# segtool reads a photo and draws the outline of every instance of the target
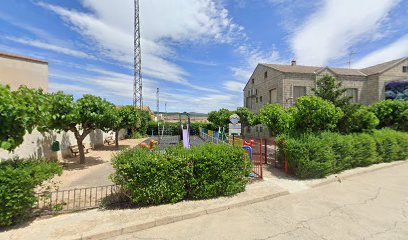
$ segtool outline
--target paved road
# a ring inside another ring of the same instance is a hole
[[[408,239],[408,164],[402,165],[365,174],[316,188],[307,190],[282,197],[244,207],[158,227],[115,238],[116,240],[133,239],[280,239],[325,239],[337,239],[341,240],[350,239]]]

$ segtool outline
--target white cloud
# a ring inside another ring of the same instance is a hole
[[[245,88],[245,83],[237,81],[227,81],[223,83],[224,88],[230,90],[228,91],[238,92],[242,94],[243,90],[244,86]]]
[[[294,35],[290,42],[293,51],[298,61],[303,64],[312,65],[323,65],[327,63],[331,60],[337,59],[345,55],[350,47],[355,44],[364,39],[373,38],[378,35],[378,31],[391,9],[399,3],[399,0],[325,0],[316,12],[310,16],[300,28],[294,31]]]
[[[186,78],[190,76],[184,69],[169,60],[176,54],[171,47],[170,41],[174,43],[183,42],[200,42],[211,40],[221,43],[231,42],[234,38],[240,35],[242,28],[232,22],[226,9],[212,0],[200,0],[196,1],[182,0],[174,0],[172,1],[141,1],[142,61],[143,74],[149,77],[173,82],[204,91],[213,91],[212,89],[204,88],[190,83]],[[116,1],[113,8],[111,0],[85,0],[81,3],[92,12],[90,13],[80,12],[45,3],[39,3],[39,5],[54,12],[63,18],[67,24],[94,43],[99,47],[99,52],[104,56],[120,62],[130,70],[133,62],[133,1]]]
[[[370,66],[384,62],[408,56],[408,34],[407,34],[402,37],[396,41],[388,45],[369,54],[358,61],[354,64],[353,63],[353,67],[358,68],[362,68]]]
[[[6,39],[22,44],[32,46],[38,48],[52,51],[75,57],[82,58],[86,58],[90,59],[95,58],[90,55],[84,52],[67,48],[36,40],[22,38],[10,37],[5,37]]]

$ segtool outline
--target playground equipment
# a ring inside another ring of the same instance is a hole
[[[184,148],[190,148],[191,144],[190,143],[190,114],[186,112],[179,114],[179,119],[180,129],[179,131],[180,143],[182,140]],[[182,115],[184,115],[187,117],[187,121],[185,123],[185,128],[184,125],[182,122]]]
[[[147,144],[143,142],[139,144],[139,147],[147,149],[151,151],[154,150],[156,144],[157,146],[158,142],[153,140],[150,140],[149,145],[147,145]]]

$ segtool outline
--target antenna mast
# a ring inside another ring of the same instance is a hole
[[[156,96],[157,104],[156,102],[157,105],[157,114],[159,114],[160,110],[160,100],[159,89],[158,87],[156,92]]]
[[[139,0],[134,0],[135,13],[134,26],[134,73],[133,96],[133,105],[142,108],[143,106],[142,83],[141,57],[140,34],[139,8]]]

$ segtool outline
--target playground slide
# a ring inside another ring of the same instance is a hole
[[[188,128],[186,129],[182,129],[183,138],[183,142],[184,148],[185,148],[189,149],[190,147],[189,133],[189,129]]]

